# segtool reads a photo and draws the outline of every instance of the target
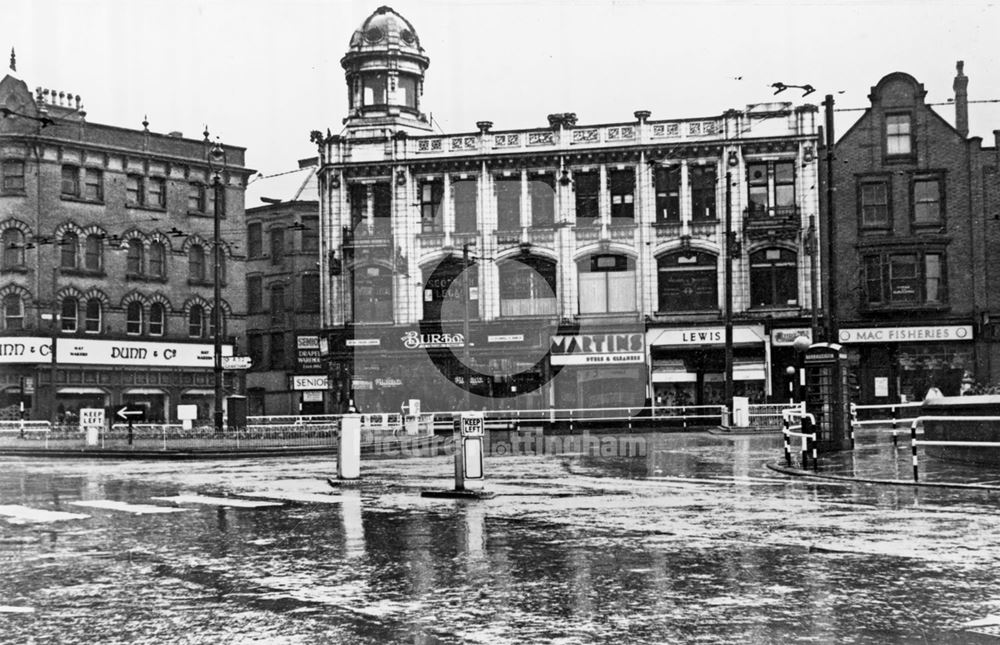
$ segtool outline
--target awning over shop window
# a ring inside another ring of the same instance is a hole
[[[107,395],[107,392],[99,388],[91,387],[64,387],[57,390],[57,395],[80,395],[82,394],[87,395],[91,394],[102,395]]]
[[[678,347],[725,346],[725,328],[717,326],[693,326],[662,329],[651,329],[647,336],[649,345],[654,348],[667,346]],[[733,345],[752,345],[763,344],[765,340],[763,325],[745,325],[733,327]]]
[[[763,363],[753,363],[751,364],[735,364],[733,367],[733,381],[763,381],[767,378]],[[722,373],[706,373],[704,380],[707,382],[723,382],[726,376]]]

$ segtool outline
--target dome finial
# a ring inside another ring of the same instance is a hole
[[[9,67],[11,71],[16,71],[16,56],[14,47],[12,46],[11,50]]]

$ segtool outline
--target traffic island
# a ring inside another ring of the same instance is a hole
[[[476,500],[495,498],[497,493],[491,491],[479,490],[423,490],[420,495],[427,498],[450,499],[472,499]]]

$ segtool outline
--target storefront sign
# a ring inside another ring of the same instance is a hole
[[[490,343],[522,342],[524,341],[524,334],[510,334],[508,335],[489,335],[486,340]]]
[[[808,328],[802,328],[800,329],[773,329],[771,332],[771,345],[776,347],[779,346],[793,346],[796,339],[801,336],[807,338],[812,344],[812,330]]]
[[[291,378],[291,390],[326,390],[330,389],[329,377],[326,375],[293,375]]]
[[[650,346],[684,346],[717,345],[725,344],[725,327],[707,327],[693,326],[669,329],[655,330],[650,330]],[[733,344],[751,344],[764,343],[763,326],[733,326]]]
[[[373,390],[373,383],[371,380],[353,379],[352,382],[352,390],[356,391],[363,390]]]
[[[324,395],[322,391],[302,391],[302,402],[322,402]]]
[[[874,328],[841,329],[839,333],[839,339],[841,343],[874,343],[897,342],[931,342],[964,341],[973,340],[973,330],[971,325],[957,325],[953,326],[888,327]]]
[[[375,378],[375,384],[380,387],[402,387],[402,380],[397,378]]]
[[[297,349],[301,350],[306,349],[312,349],[319,350],[319,336],[297,336]]]
[[[889,397],[889,381],[888,377],[874,377],[874,396],[879,397]]]
[[[429,348],[460,347],[464,346],[465,342],[463,335],[459,333],[450,333],[420,334],[419,332],[411,330],[406,332],[401,338],[403,345],[406,349]]]
[[[551,343],[551,365],[619,364],[622,363],[641,363],[645,361],[645,350],[643,333],[609,334],[553,335]]]
[[[35,363],[51,361],[51,339],[45,338],[23,337],[5,337],[0,340],[0,363],[8,364],[13,363]]]
[[[206,344],[165,343],[132,341],[115,341],[59,338],[57,345],[57,362],[61,364],[120,365],[147,365],[154,364],[160,367],[197,367],[212,368],[214,364],[214,346]],[[222,345],[222,356],[231,356],[233,352],[233,345]]]
[[[318,370],[322,368],[322,357],[320,349],[319,336],[298,336],[296,341],[297,349],[296,353],[298,364],[300,369],[307,370],[311,369]]]
[[[346,347],[379,347],[382,341],[378,338],[365,338],[363,339],[350,339],[346,340]]]

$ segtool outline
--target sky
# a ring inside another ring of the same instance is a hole
[[[31,89],[40,86],[81,95],[88,121],[139,129],[146,117],[153,132],[177,131],[199,140],[206,124],[213,139],[247,149],[247,166],[268,175],[295,168],[298,160],[317,154],[308,137],[311,130],[339,132],[348,107],[341,60],[354,30],[383,2],[411,21],[430,60],[421,107],[447,132],[475,131],[475,121],[492,120],[496,130],[546,126],[548,113],[575,112],[581,124],[632,121],[634,110],[649,109],[654,119],[705,117],[750,104],[782,100],[820,104],[825,94],[833,94],[838,108],[866,108],[869,89],[888,73],[904,70],[926,86],[928,103],[948,102],[957,60],[964,60],[971,101],[998,101],[970,105],[970,131],[992,146],[994,129],[1000,129],[1000,51],[994,38],[1000,25],[1000,6],[989,1],[763,0],[757,2],[657,0],[407,0],[367,2],[327,0],[4,0],[0,32],[0,53],[16,48],[18,73]],[[773,82],[814,86],[818,91],[803,100],[795,89],[773,96]],[[838,112],[834,130],[841,135],[861,113]],[[953,122],[952,106],[937,108]]]

